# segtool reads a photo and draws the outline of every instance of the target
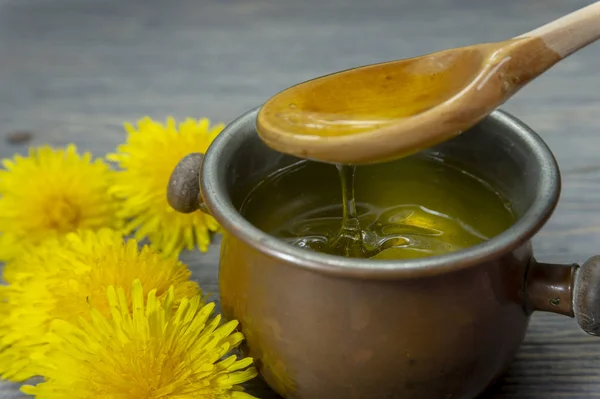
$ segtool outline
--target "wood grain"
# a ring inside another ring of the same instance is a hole
[[[206,116],[225,123],[287,86],[312,77],[358,65],[408,57],[478,42],[502,40],[529,30],[592,2],[580,0],[416,0],[328,0],[281,1],[267,0],[0,0],[0,159],[25,152],[27,145],[47,143],[61,145],[72,142],[99,155],[111,150],[123,139],[122,123],[148,115],[154,118]],[[538,131],[554,151],[563,172],[563,195],[556,213],[533,243],[540,260],[550,262],[580,262],[600,251],[600,158],[597,153],[600,146],[600,46],[594,44],[568,59],[518,94],[505,107]],[[600,341],[581,332],[571,318],[536,313],[520,353],[507,375],[483,397],[487,399],[514,398],[600,398]],[[196,278],[206,291],[217,293],[217,244],[206,254],[185,254]],[[0,382],[0,399],[22,397],[14,385]],[[276,397],[257,381],[251,391],[263,399]],[[31,137],[14,140],[17,132],[30,132]]]

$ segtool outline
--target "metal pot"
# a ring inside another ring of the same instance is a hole
[[[224,227],[220,261],[220,295],[224,316],[239,320],[247,341],[247,354],[255,358],[261,374],[270,386],[285,398],[320,399],[344,398],[473,399],[505,371],[521,344],[532,311],[547,311],[575,317],[585,332],[600,336],[600,256],[591,259],[581,266],[544,264],[534,261],[530,240],[551,215],[560,195],[560,172],[551,151],[535,133],[517,119],[498,110],[470,130],[427,151],[468,164],[509,198],[520,217],[510,229],[482,244],[447,255],[413,260],[383,261],[343,258],[296,248],[262,232],[243,218],[238,209],[251,188],[272,172],[299,160],[266,148],[257,135],[255,123],[258,109],[254,109],[233,122],[218,136],[205,155],[192,154],[184,158],[173,173],[167,195],[172,206],[180,212],[207,211]]]

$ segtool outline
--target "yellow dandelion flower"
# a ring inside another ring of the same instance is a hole
[[[138,121],[137,129],[129,124],[125,125],[128,135],[126,143],[119,146],[116,153],[107,155],[107,159],[117,163],[121,170],[117,173],[116,182],[112,192],[124,201],[119,215],[128,222],[125,229],[128,233],[135,231],[135,237],[140,240],[147,237],[153,246],[167,255],[177,255],[184,249],[192,250],[196,246],[202,251],[206,251],[210,242],[210,232],[218,231],[219,227],[216,221],[210,216],[199,211],[189,214],[178,213],[167,202],[166,191],[171,173],[182,158],[192,152],[205,153],[210,144],[223,128],[222,124],[211,126],[208,119],[193,120],[188,118],[177,127],[174,118],[168,118],[165,124],[158,123],[147,117]]]
[[[118,219],[115,213],[117,207],[116,200],[108,193],[113,173],[102,159],[93,159],[90,153],[79,154],[75,145],[70,145],[65,148],[56,149],[46,146],[30,149],[28,157],[17,155],[12,159],[6,159],[2,161],[3,170],[0,170],[0,261],[13,259],[23,252],[23,246],[29,243],[37,244],[48,237],[60,235],[79,229],[97,229],[103,227],[117,228]]]
[[[131,282],[139,278],[146,293],[155,288],[157,298],[162,301],[167,295],[170,286],[174,286],[175,305],[183,298],[202,294],[196,283],[189,280],[191,273],[184,264],[173,258],[166,258],[146,245],[140,250],[135,239],[125,240],[120,233],[107,229],[102,229],[97,232],[87,231],[69,234],[59,239],[49,239],[7,266],[6,274],[9,285],[0,287],[0,377],[14,381],[22,381],[38,374],[36,363],[31,358],[32,353],[45,350],[47,346],[45,338],[53,318],[73,322],[90,317],[90,305],[103,315],[110,315],[110,307],[106,297],[107,286],[125,287],[126,304],[131,304]]]
[[[79,326],[59,320],[53,323],[49,339],[51,349],[42,358],[44,382],[34,386],[25,386],[21,390],[40,399],[56,399],[71,398],[86,399],[107,398],[138,399],[169,398],[248,399],[254,397],[245,393],[239,385],[255,377],[257,373],[251,358],[238,359],[235,355],[226,355],[243,341],[243,335],[235,330],[238,323],[233,321],[220,325],[220,315],[210,319],[215,306],[211,303],[203,306],[199,295],[182,301],[174,310],[174,290],[169,290],[163,305],[158,301],[155,290],[148,292],[146,301],[140,281],[135,281],[130,289],[133,294],[132,312],[127,302],[128,298],[122,288],[109,287],[107,295],[112,317],[108,318],[94,308],[91,312],[91,319],[81,321]]]

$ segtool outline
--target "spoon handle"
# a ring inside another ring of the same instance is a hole
[[[600,0],[538,28],[522,35],[517,38],[534,37],[542,39],[547,47],[556,53],[562,58],[566,57],[600,38]]]

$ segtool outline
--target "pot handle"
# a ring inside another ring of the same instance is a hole
[[[167,200],[170,206],[178,212],[185,213],[191,213],[195,211],[200,210],[205,213],[210,213],[205,205],[201,191],[200,182],[204,154],[200,153],[191,153],[180,160],[171,174],[167,189]]]
[[[533,260],[529,267],[526,275],[524,295],[526,309],[528,313],[535,311],[548,311],[574,317],[585,332],[591,335],[600,336],[600,256],[594,256],[581,265],[574,264],[570,265],[562,265],[539,263]]]

